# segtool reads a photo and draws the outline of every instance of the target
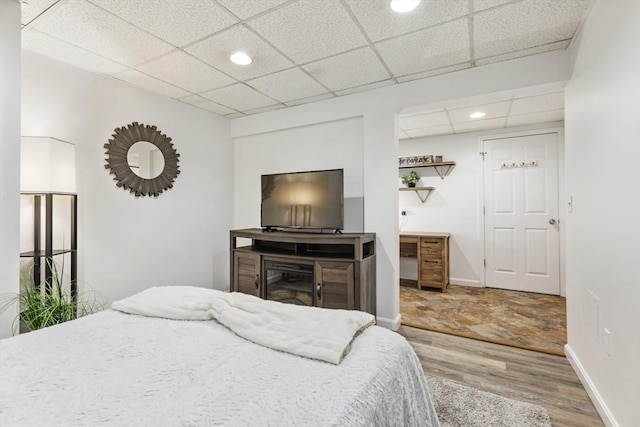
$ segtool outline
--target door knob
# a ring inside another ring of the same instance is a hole
[[[549,224],[554,225],[558,222],[556,220],[552,218],[553,219],[549,219]]]

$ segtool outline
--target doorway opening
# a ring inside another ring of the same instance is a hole
[[[431,107],[429,112],[422,113],[413,107],[405,117],[401,112],[398,123],[407,138],[400,138],[399,156],[437,156],[456,163],[455,170],[444,179],[423,174],[421,185],[436,188],[424,203],[409,192],[400,192],[400,233],[450,233],[450,286],[441,291],[417,288],[415,273],[421,266],[407,265],[408,259],[400,258],[400,312],[403,324],[426,329],[564,356],[566,337],[566,301],[564,297],[562,250],[563,214],[559,208],[562,197],[562,122],[526,123],[507,116],[515,112],[522,112],[525,104],[559,107],[562,120],[562,91],[553,94],[536,95],[526,101],[513,97],[504,101],[492,101],[490,112],[493,116],[480,125],[452,123],[465,110],[475,111],[483,106],[441,109],[449,119],[452,132],[438,135],[441,130],[430,128],[437,134],[402,128],[416,126],[423,115],[431,125],[439,112]],[[505,111],[505,117],[495,118],[501,105]],[[533,99],[549,101],[545,103],[533,102]],[[505,129],[511,121],[515,127],[511,128]]]

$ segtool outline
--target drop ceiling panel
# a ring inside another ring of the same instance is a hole
[[[391,78],[386,80],[377,82],[361,86],[354,87],[347,89],[334,92],[339,96],[370,90],[392,85],[395,83]]]
[[[241,81],[269,74],[293,66],[289,60],[250,30],[242,25],[226,30],[184,49],[188,52],[233,77]],[[234,64],[229,59],[230,55],[238,51],[242,51],[252,57],[253,63],[248,66]]]
[[[479,11],[499,6],[510,2],[514,0],[474,0],[474,11]]]
[[[299,64],[310,62],[358,47],[366,45],[366,40],[352,19],[339,0],[302,0],[293,3],[250,21],[248,24],[273,43],[277,48],[294,61]],[[283,23],[286,23],[286,31],[283,31]]]
[[[209,100],[197,95],[193,95],[180,99],[180,101],[205,110],[221,115],[224,115],[234,113],[235,111],[229,108]]]
[[[251,110],[276,104],[278,102],[243,84],[239,83],[230,86],[205,92],[200,95],[215,102],[239,111]]]
[[[118,75],[116,78],[131,84],[168,97],[176,99],[190,95],[190,93],[182,89],[144,74],[136,70],[128,70]]]
[[[407,130],[404,132],[411,138],[416,138],[428,136],[445,135],[454,133],[452,126],[448,124],[444,125],[427,128],[423,128]]]
[[[401,128],[405,130],[433,127],[449,124],[449,118],[445,110],[437,112],[420,114],[406,115],[399,116],[398,123]]]
[[[21,22],[23,26],[28,24],[39,15],[47,10],[51,6],[59,0],[29,0],[28,2],[26,1],[21,2]]]
[[[336,96],[330,93],[325,94],[311,97],[298,99],[290,101],[285,103],[286,106],[293,106],[305,104],[319,101],[329,99],[334,97]]]
[[[455,133],[461,133],[477,131],[493,129],[501,128],[505,127],[505,118],[493,118],[495,119],[490,119],[459,123],[454,123],[454,129]]]
[[[23,48],[55,59],[80,68],[94,72],[109,75],[113,75],[125,71],[128,67],[105,58],[98,55],[45,34],[34,30],[26,30],[22,32],[22,46]]]
[[[95,4],[176,46],[181,46],[199,39],[236,23],[238,20],[224,9],[210,0],[138,0],[132,1],[96,0],[89,0]]]
[[[34,21],[30,27],[37,30],[120,63],[132,66],[149,60],[172,50],[173,46],[126,22],[116,17],[110,13],[86,1],[72,1],[68,2],[60,2],[51,7],[47,12]]]
[[[499,55],[483,58],[478,58],[475,62],[476,66],[480,66],[512,59],[527,56],[560,49],[566,49],[570,42],[570,40],[547,44],[542,46],[537,46],[532,48],[520,50]]]
[[[450,21],[468,14],[468,0],[428,1],[421,2],[418,7],[409,13],[396,13],[391,11],[388,0],[347,0],[348,5],[363,27],[370,39],[374,42],[404,34],[445,22]]]
[[[428,71],[424,72],[416,73],[403,76],[397,78],[397,82],[404,82],[445,74],[452,72],[461,70],[472,67],[471,62],[463,62],[463,63],[445,67],[443,67]]]
[[[322,85],[297,68],[294,68],[249,81],[246,83],[267,95],[279,101],[284,102],[291,101],[296,99],[309,97],[323,94],[328,92]]]
[[[170,54],[155,60],[139,67],[140,71],[153,76],[161,80],[183,88],[188,91],[196,93],[232,84],[235,80],[216,70],[182,51],[176,50]]]
[[[26,0],[22,3],[23,43],[25,48],[87,70],[105,74],[166,96],[185,98],[198,108],[233,117],[345,95],[557,49],[566,49],[587,13],[590,0],[423,0],[414,12],[398,14],[391,11],[387,0]],[[536,113],[538,108],[562,109],[557,103],[535,100],[514,100],[514,110],[520,116]],[[229,53],[244,49],[255,59],[249,67],[242,67],[229,63]],[[222,98],[227,104],[212,98],[213,105],[191,96],[203,92]],[[254,84],[275,97],[252,90],[238,81]]]
[[[371,48],[365,47],[359,49],[311,63],[303,67],[306,71],[323,84],[333,91],[336,91],[367,84],[388,79],[391,77]]]
[[[499,102],[453,109],[449,109],[449,115],[454,126],[458,123],[473,121],[475,121],[468,116],[477,111],[482,111],[486,114],[483,119],[477,121],[485,121],[488,119],[506,116],[508,112],[510,101],[503,101]]]
[[[250,110],[246,110],[246,114],[257,114],[265,112],[272,111],[284,108],[286,108],[286,105],[282,104],[275,104],[277,105],[273,105],[256,109]]]
[[[524,114],[543,111],[563,109],[564,107],[564,93],[560,91],[536,96],[514,99],[511,109],[511,114],[514,115]]]
[[[254,0],[216,0],[222,5],[241,19],[247,19],[258,14],[278,6],[290,0],[262,0],[258,1]]]
[[[474,40],[476,57],[481,58],[534,47],[569,39],[574,35],[589,5],[590,0],[527,0],[484,11],[474,15]]]
[[[383,59],[389,67],[394,75],[399,76],[435,69],[461,63],[470,60],[470,54],[467,19],[461,19],[443,25],[393,39],[377,43],[376,47]]]
[[[518,115],[510,116],[507,121],[507,126],[518,126],[522,125],[531,124],[564,120],[564,112],[563,108],[558,110],[546,111],[535,113]]]

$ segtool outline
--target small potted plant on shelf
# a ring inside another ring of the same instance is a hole
[[[420,176],[414,171],[413,170],[409,172],[409,173],[402,176],[402,182],[406,185],[411,188],[415,187],[417,182],[420,180]]]

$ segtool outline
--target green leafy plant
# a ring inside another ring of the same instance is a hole
[[[402,176],[402,182],[410,187],[411,187],[415,186],[418,181],[420,180],[420,176],[414,171],[413,170],[409,172],[409,173]]]
[[[21,276],[21,292],[17,294],[7,295],[3,298],[5,301],[0,311],[4,311],[15,304],[19,304],[19,314],[16,321],[20,321],[22,330],[32,331],[61,323],[96,312],[104,308],[94,292],[77,295],[72,295],[62,286],[62,270],[59,271],[56,264],[48,260],[52,275],[51,283],[44,283],[39,289],[35,284],[31,274]]]

